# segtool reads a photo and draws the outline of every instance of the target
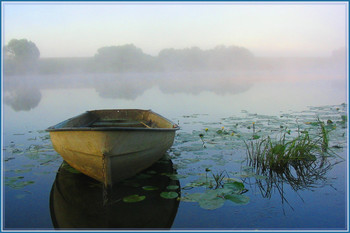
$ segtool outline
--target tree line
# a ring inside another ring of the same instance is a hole
[[[93,57],[81,58],[40,58],[40,52],[35,43],[26,39],[12,39],[4,48],[4,70],[5,74],[18,74],[31,73],[50,74],[57,73],[96,72],[110,73],[131,72],[151,72],[174,71],[194,71],[217,70],[229,70],[246,69],[252,66],[254,62],[254,55],[246,48],[235,46],[218,46],[212,49],[207,50],[203,50],[197,47],[181,49],[164,49],[159,52],[158,56],[153,56],[146,54],[139,48],[132,44],[116,46],[108,46],[99,48]]]

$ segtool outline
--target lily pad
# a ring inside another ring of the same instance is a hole
[[[147,197],[143,196],[140,196],[136,194],[132,195],[130,195],[123,198],[123,201],[127,203],[133,203],[142,201]]]
[[[170,185],[166,187],[168,188],[166,189],[171,190],[176,190],[180,187],[177,185]]]
[[[8,183],[6,180],[5,184],[14,189],[18,189],[25,188],[23,187],[36,183],[33,181],[26,181],[14,182],[10,181]]]
[[[224,199],[229,200],[238,205],[245,205],[249,203],[250,202],[250,198],[248,196],[237,194],[229,194],[224,197],[226,198]]]
[[[218,189],[214,190],[206,190],[200,197],[200,199],[213,199],[217,197],[218,197],[220,190]]]
[[[230,133],[224,130],[217,130],[216,133],[218,134],[227,135]]]
[[[198,202],[200,200],[200,196],[203,194],[199,193],[191,193],[193,194],[189,194],[183,197],[181,197],[181,201],[188,202]]]
[[[142,188],[147,191],[149,191],[158,190],[159,188],[155,186],[143,186]]]
[[[178,193],[170,191],[171,192],[161,192],[160,195],[162,198],[169,199],[173,199],[178,197]]]
[[[201,198],[198,202],[200,207],[207,210],[212,210],[217,209],[223,206],[226,200],[220,197],[214,197],[216,198],[204,199],[206,198]]]
[[[11,152],[12,152],[12,154],[20,153],[24,152],[22,150],[17,148],[13,148]]]
[[[33,152],[31,153],[26,153],[25,156],[30,159],[33,160],[37,160],[41,157],[40,156],[38,152]]]
[[[30,168],[28,169],[16,169],[13,171],[17,174],[22,173],[26,173],[32,171],[32,169]]]
[[[230,183],[225,183],[224,186],[225,189],[229,189],[235,192],[238,191],[242,191],[244,188],[244,184],[240,182],[232,182]]]
[[[18,176],[14,177],[5,177],[5,184],[9,183],[7,182],[13,183],[11,182],[15,182],[19,180],[24,179],[24,177],[22,176]]]

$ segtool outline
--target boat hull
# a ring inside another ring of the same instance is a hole
[[[76,169],[89,176],[107,185],[111,185],[134,175],[147,168],[162,157],[167,150],[172,146],[174,139],[175,131],[146,131],[142,130],[138,131],[122,130],[114,131],[58,131],[50,132],[50,136],[55,150],[61,155],[66,162]]]
[[[108,109],[106,110],[98,110],[88,111],[75,117],[70,118],[47,129],[50,134],[51,140],[54,148],[63,158],[68,163],[74,168],[91,177],[107,185],[111,185],[132,176],[145,169],[161,158],[168,149],[172,146],[175,135],[175,131],[179,129],[177,125],[163,117],[149,110],[129,109]]]

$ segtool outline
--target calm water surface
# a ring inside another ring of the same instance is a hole
[[[309,229],[343,230],[347,228],[347,125],[342,117],[347,115],[347,93],[345,80],[337,78],[316,78],[282,79],[274,78],[261,80],[254,76],[233,78],[221,74],[214,77],[193,78],[186,74],[169,75],[165,78],[159,74],[143,75],[132,74],[121,76],[104,74],[98,75],[43,76],[39,77],[6,77],[4,82],[3,131],[3,225],[6,230],[16,229],[23,230],[31,229],[42,230],[58,228],[142,228],[231,230],[278,229]],[[101,184],[71,169],[53,149],[45,128],[90,109],[130,108],[151,109],[180,125],[174,144],[162,160],[136,177],[122,183],[109,194],[110,204],[103,204],[106,199]],[[244,141],[252,141],[253,134],[263,137],[269,135],[278,135],[287,128],[291,130],[291,137],[296,134],[298,128],[308,130],[315,135],[320,131],[310,123],[316,122],[316,115],[324,122],[331,120],[334,127],[330,133],[330,148],[338,155],[314,163],[300,173],[292,171],[293,179],[283,174],[260,174],[246,159],[246,149]],[[214,199],[216,189],[238,182],[244,186],[240,191],[234,189],[235,199]],[[146,197],[142,202],[126,203],[123,198],[133,194]],[[160,194],[165,192],[178,195],[173,198],[164,198]],[[214,176],[222,178],[220,183],[215,182]]]

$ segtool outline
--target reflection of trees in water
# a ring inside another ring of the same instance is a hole
[[[196,95],[202,92],[212,92],[219,95],[228,94],[237,94],[247,91],[252,85],[254,81],[251,75],[239,75],[228,72],[164,72],[144,73],[131,72],[120,74],[79,74],[58,76],[52,75],[26,76],[7,76],[4,78],[5,90],[4,96],[5,104],[9,105],[16,111],[28,111],[36,107],[39,103],[41,99],[40,89],[77,88],[94,88],[101,98],[106,98],[134,100],[141,95],[147,90],[153,87],[158,86],[163,93],[168,94],[179,93],[192,94]]]
[[[141,78],[137,77],[123,76],[116,76],[108,78],[100,79],[96,79],[94,87],[101,97],[105,98],[126,99],[133,100],[144,93],[148,89],[152,87],[154,83],[154,80],[146,78],[141,77]]]
[[[236,72],[219,72],[217,71],[211,72],[186,72],[168,73],[166,77],[159,81],[159,86],[161,90],[165,93],[178,93],[199,94],[205,91],[212,92],[219,95],[228,94],[236,94],[244,92],[248,90],[252,86],[252,82],[248,73],[243,74],[239,74]]]
[[[162,92],[167,93],[179,93],[198,94],[205,91],[213,92],[220,95],[225,94],[238,94],[247,91],[252,86],[252,82],[244,77],[235,77],[235,75],[216,72],[198,72],[194,73],[188,72],[176,72],[172,73],[156,73],[146,76],[141,74],[139,75],[132,75],[128,74],[96,79],[94,87],[101,97],[108,98],[135,99],[146,91],[146,90],[158,85]]]
[[[7,105],[11,106],[12,109],[16,111],[28,111],[38,106],[42,96],[40,91],[39,88],[35,87],[25,86],[17,86],[4,91],[4,103]]]
[[[186,78],[176,78],[172,79],[162,80],[159,85],[161,90],[165,93],[182,93],[193,94],[197,95],[205,91],[212,92],[219,95],[230,94],[236,94],[244,92],[250,89],[253,84],[248,81],[243,81],[237,80],[233,78],[217,78],[213,77],[211,78],[192,79]]]

